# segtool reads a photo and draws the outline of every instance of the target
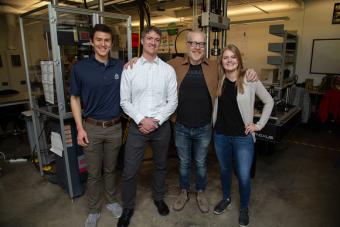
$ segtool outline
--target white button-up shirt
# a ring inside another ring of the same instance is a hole
[[[123,111],[129,116],[138,124],[146,117],[152,117],[158,120],[160,124],[169,119],[170,115],[176,110],[178,101],[177,98],[177,84],[175,71],[171,66],[157,57],[151,62],[147,61],[144,57],[140,57],[133,66],[133,68],[124,69],[122,74],[120,90],[121,101],[120,102]]]

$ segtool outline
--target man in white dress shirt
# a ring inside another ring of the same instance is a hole
[[[176,75],[174,69],[169,65],[158,58],[157,54],[161,39],[161,33],[159,29],[155,27],[148,27],[141,33],[141,42],[143,46],[143,50],[142,57],[139,58],[133,68],[125,69],[122,74],[120,91],[121,97],[121,106],[126,114],[133,120],[130,126],[127,140],[125,154],[122,187],[123,213],[118,222],[118,227],[124,227],[128,226],[134,211],[137,183],[137,174],[143,159],[146,147],[150,142],[153,152],[154,170],[152,186],[154,203],[156,206],[160,215],[167,215],[169,211],[168,207],[164,201],[167,154],[171,132],[168,120],[171,114],[176,110],[177,104],[177,88]]]

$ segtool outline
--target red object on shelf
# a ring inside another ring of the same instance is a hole
[[[132,33],[132,48],[137,48],[139,45],[139,34],[137,33]]]
[[[336,123],[340,125],[340,90],[336,89],[331,89],[333,90],[328,90],[323,97],[323,99],[321,101],[319,111],[319,115],[321,122],[325,122],[328,118],[329,114],[333,114],[332,115]]]

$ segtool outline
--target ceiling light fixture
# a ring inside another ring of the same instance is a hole
[[[266,22],[281,21],[288,21],[289,19],[289,17],[273,17],[271,18],[266,18],[254,19],[248,20],[232,21],[231,20],[230,25],[241,24],[245,24],[262,23]]]
[[[179,22],[183,22],[187,19],[182,17],[181,18],[169,17],[155,17],[157,18],[152,18],[151,20],[151,24],[153,25],[166,24],[176,22],[174,23]],[[139,21],[135,20],[136,21],[132,21],[132,26],[139,26]]]

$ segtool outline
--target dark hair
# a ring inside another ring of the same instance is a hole
[[[113,36],[111,28],[104,24],[96,24],[92,29],[90,34],[90,38],[92,42],[93,41],[94,35],[96,32],[102,32],[107,33],[111,35],[111,38],[112,40]]]
[[[147,27],[142,31],[141,36],[141,40],[144,39],[145,36],[152,31],[153,31],[161,37],[162,35],[160,29],[154,26],[149,26]]]

